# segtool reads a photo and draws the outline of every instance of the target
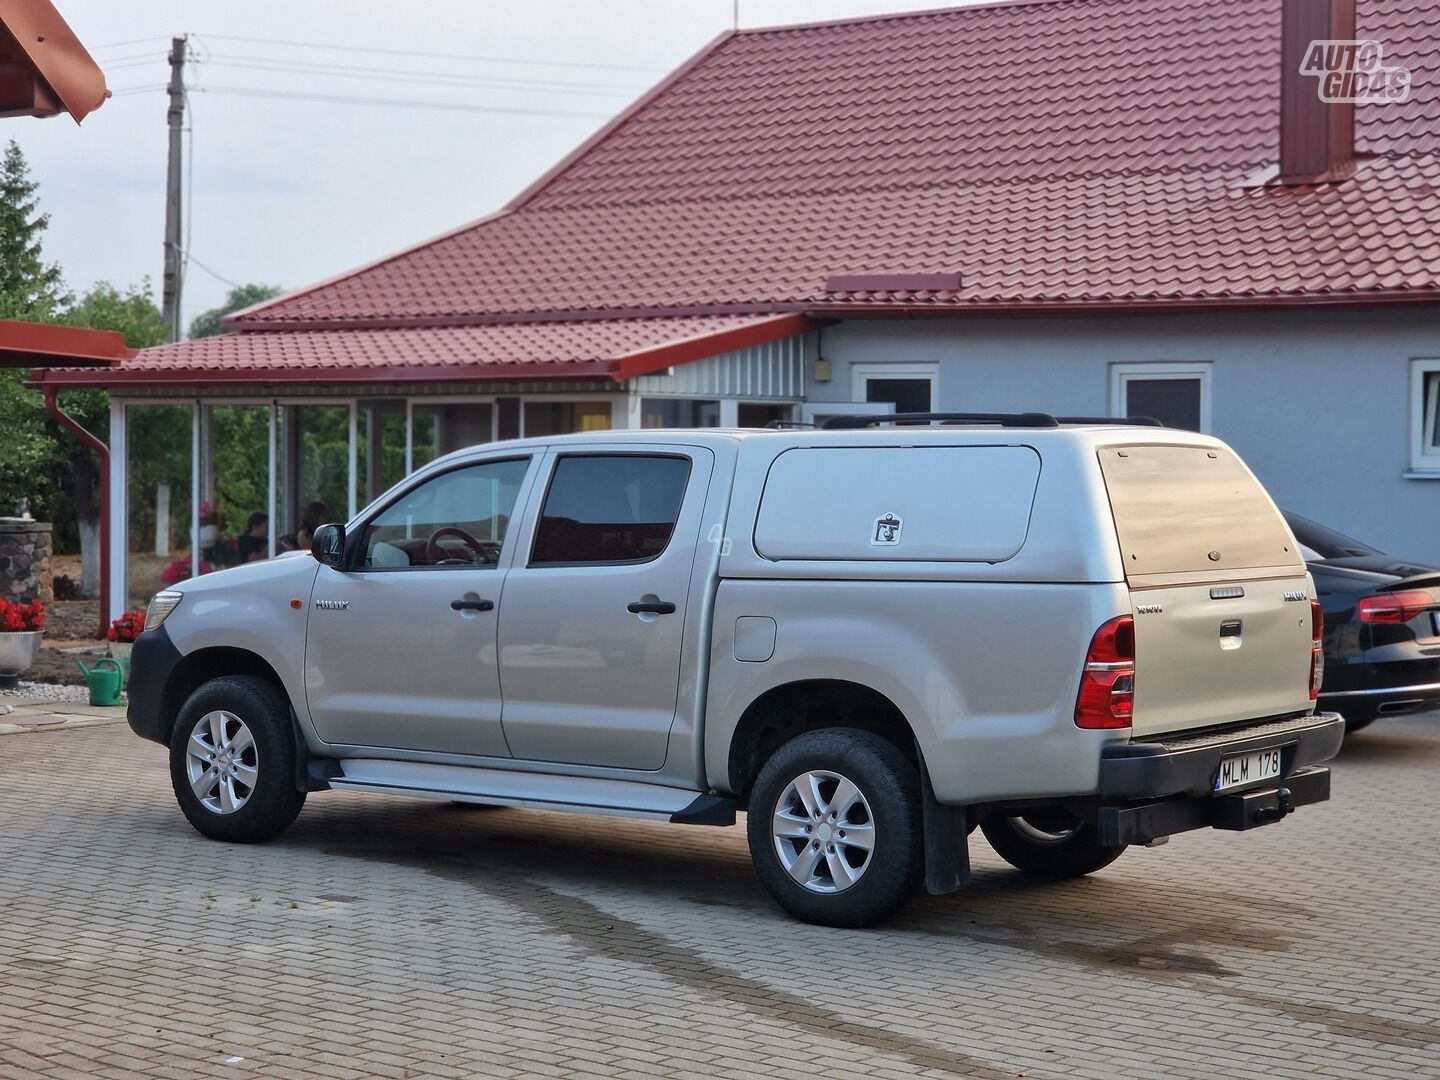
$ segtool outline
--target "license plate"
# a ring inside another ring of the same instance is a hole
[[[1279,777],[1282,770],[1280,747],[1243,754],[1222,758],[1213,789],[1218,792],[1257,781]]]

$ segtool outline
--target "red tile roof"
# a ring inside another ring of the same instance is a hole
[[[1360,105],[1357,144],[1368,159],[1351,182],[1311,188],[1246,187],[1245,180],[1275,162],[1278,140],[1280,0],[1057,0],[1010,3],[724,36],[501,214],[330,282],[271,302],[244,315],[241,326],[381,320],[493,320],[522,315],[845,309],[917,304],[933,310],[1006,310],[1013,306],[1375,299],[1434,295],[1440,280],[1440,247],[1433,224],[1440,206],[1440,81],[1425,74],[1440,71],[1440,0],[1359,0],[1360,33],[1383,42],[1387,60],[1415,70],[1411,100],[1401,105]],[[921,293],[826,293],[827,276],[877,272],[959,274],[960,289]]]
[[[795,314],[516,323],[422,328],[260,332],[230,334],[145,349],[135,358],[107,371],[35,371],[34,382],[81,385],[146,386],[180,383],[334,382],[337,370],[358,380],[447,381],[567,377],[623,379],[720,352],[791,336],[808,328],[810,322]]]

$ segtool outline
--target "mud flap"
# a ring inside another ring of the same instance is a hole
[[[920,760],[926,892],[931,895],[942,895],[956,892],[968,886],[971,877],[968,850],[968,828],[966,808],[941,805],[935,797],[922,756]]]

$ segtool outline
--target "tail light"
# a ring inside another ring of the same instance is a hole
[[[1423,611],[1438,606],[1435,597],[1428,591],[1416,590],[1373,595],[1361,598],[1357,603],[1357,614],[1359,621],[1370,623],[1404,623]]]
[[[1127,614],[1109,620],[1096,631],[1090,644],[1077,698],[1074,719],[1077,727],[1088,729],[1129,728],[1132,722],[1135,672],[1135,639],[1133,618]]]
[[[1322,647],[1323,625],[1323,611],[1319,602],[1311,601],[1312,641],[1309,692],[1309,700],[1316,701],[1323,678],[1324,664]]]

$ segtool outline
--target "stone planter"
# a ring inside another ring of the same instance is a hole
[[[133,642],[110,641],[109,646],[109,655],[120,663],[122,670],[122,685],[128,684],[128,679],[131,667],[131,654],[133,647]]]
[[[43,636],[42,630],[31,632],[0,632],[0,685],[13,685],[17,677],[27,671],[33,662],[39,650]]]

